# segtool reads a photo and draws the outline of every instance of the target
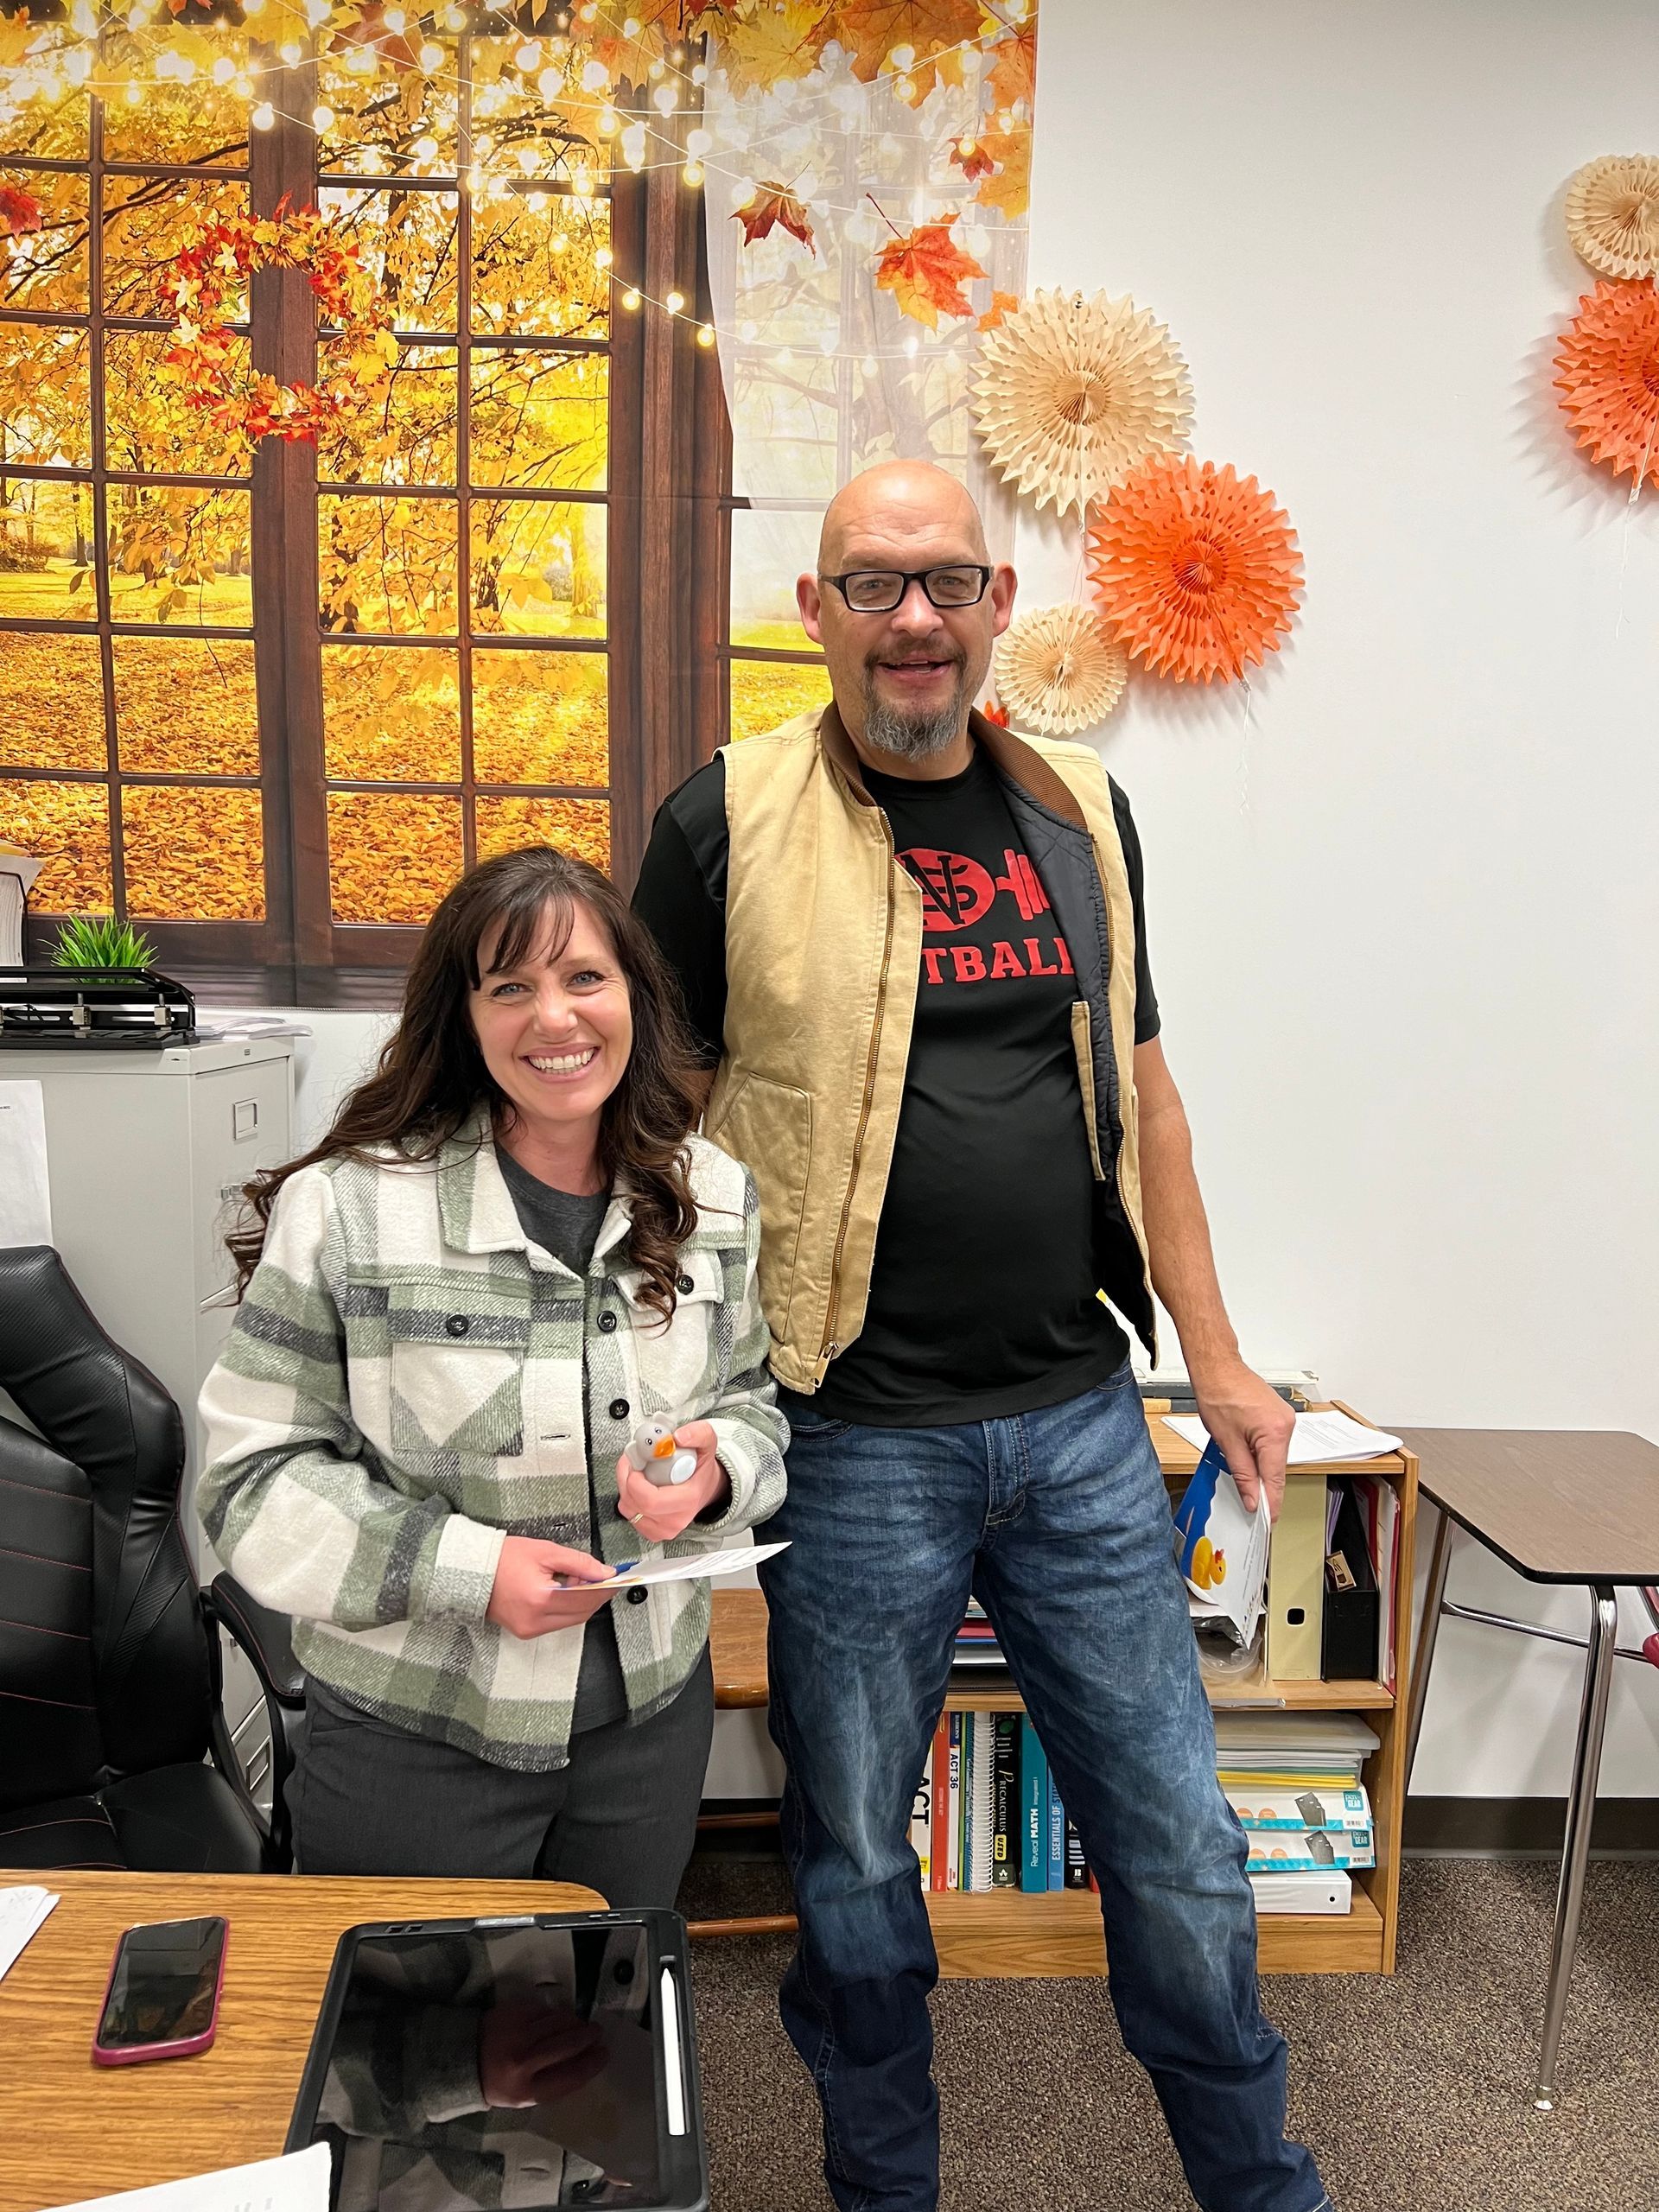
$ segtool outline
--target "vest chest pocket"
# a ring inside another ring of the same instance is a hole
[[[635,1269],[618,1276],[617,1287],[630,1309],[632,1348],[645,1411],[673,1414],[677,1419],[699,1417],[702,1409],[700,1401],[717,1383],[721,1342],[718,1324],[723,1307],[724,1275],[719,1256],[707,1250],[680,1254],[677,1298],[672,1322],[664,1329],[659,1313],[641,1302],[641,1278]]]
[[[529,1332],[528,1313],[480,1311],[479,1302],[435,1286],[397,1286],[392,1290],[388,1318],[390,1338],[390,1433],[393,1452],[423,1456],[446,1451],[469,1457],[516,1456],[523,1451],[523,1382]]]

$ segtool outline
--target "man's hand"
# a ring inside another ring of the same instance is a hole
[[[1287,1449],[1294,1425],[1294,1412],[1264,1381],[1239,1359],[1192,1379],[1198,1412],[1209,1433],[1221,1446],[1247,1510],[1255,1512],[1260,1489],[1264,1486],[1271,1516],[1277,1519],[1284,1492]]]
[[[556,1630],[583,1624],[609,1599],[604,1592],[591,1594],[573,1586],[607,1582],[614,1570],[589,1554],[541,1540],[508,1535],[504,1540],[486,1618],[525,1641]]]
[[[730,1479],[718,1459],[715,1433],[709,1422],[694,1421],[676,1430],[676,1443],[697,1453],[697,1468],[684,1483],[676,1485],[654,1485],[622,1455],[617,1462],[619,1509],[646,1543],[661,1544],[680,1535],[699,1514],[730,1499]]]

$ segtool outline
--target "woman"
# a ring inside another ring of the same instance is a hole
[[[653,1548],[690,1552],[769,1516],[781,1502],[785,1423],[775,1408],[754,1276],[760,1223],[748,1173],[696,1135],[689,1053],[660,957],[610,882],[582,862],[540,848],[480,865],[438,906],[409,977],[400,1026],[315,1150],[247,1185],[258,1224],[233,1239],[244,1300],[202,1398],[208,1462],[199,1506],[214,1549],[257,1600],[296,1617],[295,1649],[308,1674],[307,1721],[289,1796],[302,1872],[553,1878],[591,1885],[617,1905],[671,1904],[690,1849],[713,1723],[706,1581],[683,1581],[608,1597],[594,1586]],[[697,1464],[679,1486],[652,1486],[626,1459],[632,1431],[652,1416],[671,1421]]]

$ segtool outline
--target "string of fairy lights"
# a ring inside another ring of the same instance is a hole
[[[368,35],[328,56],[334,67],[364,85],[416,69],[425,85],[452,92],[458,110],[464,85],[471,91],[471,122],[486,124],[533,85],[545,111],[559,106],[590,111],[595,137],[614,146],[632,175],[677,168],[688,189],[703,189],[713,174],[741,198],[766,164],[753,156],[813,139],[825,109],[837,109],[844,129],[867,124],[872,85],[785,82],[778,118],[720,143],[699,121],[680,141],[671,119],[702,105],[711,67],[679,46],[651,58],[644,71],[651,112],[616,107],[611,70],[582,53],[579,30],[598,19],[596,0],[557,15],[552,31],[524,35],[489,23],[506,9],[470,12],[456,3],[414,22],[396,4],[375,15]],[[94,90],[110,105],[137,108],[146,99],[146,82],[129,62],[127,75],[99,65],[105,32],[158,38],[150,74],[156,87],[191,86],[200,75],[247,105],[251,129],[266,132],[285,120],[327,138],[340,118],[322,98],[305,114],[288,106],[284,87],[316,58],[296,38],[283,41],[271,62],[251,54],[218,55],[206,69],[180,47],[163,0],[137,0],[100,18],[91,0],[73,0],[67,19],[48,25],[12,73],[12,105]],[[488,129],[472,131],[466,164],[456,164],[455,182],[478,205],[523,193],[532,208],[545,203],[536,149],[520,148],[518,175],[487,168],[497,145]],[[1001,36],[1015,33],[1029,14],[1029,0],[986,0],[984,13],[1001,29],[926,56],[931,71],[957,57],[963,77],[976,79]],[[845,353],[836,341],[759,346],[781,370],[802,358],[857,359],[869,376],[887,359],[914,360],[921,350],[919,333],[909,332],[897,347],[862,347]],[[613,276],[619,306],[631,315],[645,308],[690,327],[699,347],[713,348],[721,334],[674,289],[659,295]],[[807,198],[814,218],[842,217],[847,243],[879,243],[881,224],[899,235],[885,206],[869,191],[849,206],[813,188]],[[511,57],[518,86],[463,73],[459,49],[439,44],[433,30],[500,43],[518,38]],[[910,142],[972,155],[975,135],[896,129],[890,116],[878,135],[893,146]],[[439,138],[426,131],[411,143],[406,175],[447,179]],[[880,79],[897,103],[911,105],[916,55],[902,45],[890,54],[891,74]],[[594,197],[593,168],[577,157],[566,165],[569,196],[579,207]],[[380,169],[372,146],[357,152],[365,191],[399,173]],[[302,11],[315,37],[334,17],[334,0],[305,0]],[[1028,115],[1006,110],[982,120],[1002,133],[1028,123]],[[242,0],[242,13],[254,38],[270,0]],[[746,320],[728,334],[748,350],[757,346],[759,329]],[[601,272],[613,269],[611,247],[601,244],[593,257]],[[620,26],[625,41],[639,41],[643,27],[631,18]],[[388,61],[378,48],[387,39],[401,42],[401,58]],[[972,197],[935,221],[976,212]],[[898,186],[913,194],[917,222],[928,188]],[[353,189],[345,176],[334,177],[331,191]],[[1023,227],[1001,217],[998,231]],[[62,42],[66,28],[80,43]]]

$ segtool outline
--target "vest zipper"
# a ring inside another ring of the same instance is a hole
[[[842,1347],[829,1336],[836,1321],[844,1246],[872,1103],[878,1047],[884,1015],[890,967],[894,913],[893,872],[895,849],[884,813],[881,817],[881,836],[887,856],[887,913],[880,977],[875,1015],[867,1060],[866,1078],[855,1141],[850,1173],[832,1259],[830,1288],[825,1333],[817,1364],[817,1380],[821,1382],[828,1364]]]

